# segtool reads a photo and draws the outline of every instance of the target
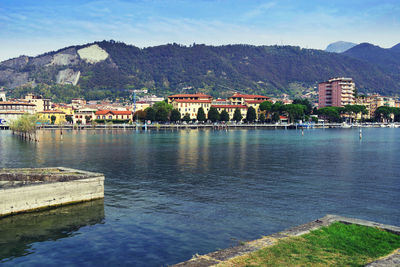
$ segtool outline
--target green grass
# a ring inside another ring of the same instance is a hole
[[[229,261],[221,264],[221,266],[363,266],[366,264],[391,253],[396,249],[400,247],[400,236],[380,229],[352,224],[335,223],[327,227],[323,227],[319,229],[298,237],[292,237],[279,240],[276,245],[262,249],[253,253],[232,259]]]

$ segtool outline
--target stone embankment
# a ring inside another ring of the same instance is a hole
[[[0,169],[0,217],[18,213],[31,211],[69,204],[104,198],[104,180],[105,178],[103,174],[84,171],[60,167],[54,168],[42,168]]]
[[[327,215],[324,217],[308,223],[290,228],[281,232],[269,235],[253,241],[243,243],[242,245],[214,252],[204,255],[196,255],[190,260],[174,265],[176,267],[203,267],[216,265],[239,256],[242,256],[247,254],[276,244],[281,239],[289,237],[298,236],[305,234],[322,227],[323,226],[328,226],[333,223],[338,222],[349,224],[356,224],[370,227],[374,227],[400,235],[400,227],[382,224],[370,221],[344,217],[335,215]],[[367,265],[371,267],[379,267],[400,266],[400,249],[391,254]]]

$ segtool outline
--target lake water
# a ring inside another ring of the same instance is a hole
[[[299,130],[233,130],[229,131],[195,130],[139,132],[131,131],[65,131],[62,142],[58,131],[41,131],[39,143],[24,142],[7,131],[0,131],[0,167],[35,167],[62,166],[105,173],[105,201],[97,201],[38,213],[21,215],[0,219],[0,263],[7,265],[110,265],[156,266],[169,265],[189,259],[197,253],[201,254],[236,245],[241,241],[254,239],[331,214],[354,217],[400,226],[400,129],[381,129],[365,128],[360,142],[357,129],[320,129],[306,130],[303,137]]]

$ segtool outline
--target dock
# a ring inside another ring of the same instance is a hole
[[[29,212],[70,204],[100,199],[104,198],[104,182],[105,178],[103,174],[61,167],[53,167],[51,168],[28,168],[6,169],[0,169],[0,217],[11,215],[19,213]]]

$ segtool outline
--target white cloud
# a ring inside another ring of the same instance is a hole
[[[247,21],[245,20],[249,20],[264,14],[267,11],[275,7],[276,3],[274,2],[266,2],[268,3],[264,3],[251,10],[246,12],[242,17],[242,20]]]

